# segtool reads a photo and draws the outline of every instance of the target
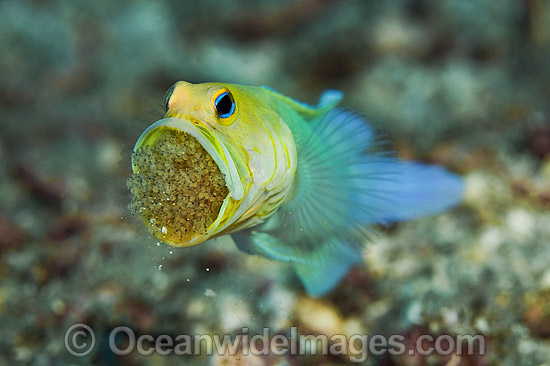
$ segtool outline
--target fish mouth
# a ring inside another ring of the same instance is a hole
[[[172,117],[157,121],[144,131],[136,143],[132,155],[132,167],[133,173],[127,182],[133,196],[129,206],[131,213],[140,216],[153,236],[159,240],[174,246],[189,246],[201,243],[218,233],[223,227],[222,221],[229,213],[231,203],[242,198],[244,194],[244,188],[239,176],[234,159],[229,152],[224,143],[199,121],[189,118],[178,118]]]

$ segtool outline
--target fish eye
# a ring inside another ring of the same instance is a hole
[[[173,86],[169,88],[164,97],[164,103],[165,111],[168,111],[169,107],[169,102],[172,95],[174,91],[176,85],[174,84]]]
[[[217,113],[220,118],[224,119],[229,117],[234,114],[235,110],[235,102],[232,95],[226,90],[222,89],[222,92],[215,98],[214,103],[215,108]]]

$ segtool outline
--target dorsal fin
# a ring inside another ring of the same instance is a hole
[[[300,113],[304,113],[310,115],[316,115],[322,113],[331,108],[336,107],[340,103],[343,98],[343,94],[341,91],[329,89],[324,91],[321,95],[318,105],[314,106],[294,99],[283,94],[268,86],[262,86],[262,88],[278,98],[285,101],[288,104],[294,109]]]

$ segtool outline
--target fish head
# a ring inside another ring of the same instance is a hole
[[[193,84],[181,81],[170,88],[165,97],[166,111],[164,118],[154,123],[143,132],[135,145],[132,160],[133,174],[129,184],[133,194],[131,210],[143,219],[150,231],[157,239],[174,246],[188,246],[202,243],[210,238],[263,222],[277,207],[283,195],[289,191],[295,172],[296,152],[290,131],[269,104],[258,88],[218,83]],[[275,204],[272,199],[274,195],[278,197]]]

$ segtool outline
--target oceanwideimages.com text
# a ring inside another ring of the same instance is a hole
[[[109,333],[109,348],[114,354],[122,356],[135,352],[144,356],[158,355],[163,356],[177,355],[186,356],[233,356],[238,355],[271,356],[282,356],[327,355],[348,357],[350,361],[358,363],[365,362],[370,355],[379,356],[387,353],[391,355],[411,355],[429,356],[435,354],[443,356],[458,355],[486,355],[485,338],[481,335],[442,335],[435,337],[429,334],[419,335],[413,342],[398,334],[389,336],[360,334],[350,335],[336,334],[329,336],[321,334],[313,335],[299,334],[297,327],[290,327],[287,334],[272,334],[270,328],[264,328],[260,334],[251,334],[249,328],[242,328],[240,334],[201,334],[160,335],[136,334],[130,327],[118,326]],[[65,334],[65,347],[70,354],[76,357],[84,357],[91,353],[95,346],[95,333],[89,325],[79,323],[70,327]]]

